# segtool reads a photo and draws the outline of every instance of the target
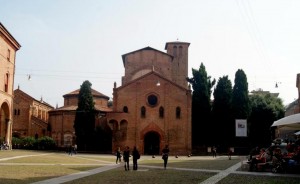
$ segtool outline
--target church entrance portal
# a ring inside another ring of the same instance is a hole
[[[160,144],[160,137],[158,133],[154,132],[149,132],[145,135],[144,140],[144,154],[147,155],[157,155],[159,154]]]

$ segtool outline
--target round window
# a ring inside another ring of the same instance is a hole
[[[148,104],[152,106],[153,106],[157,105],[158,101],[158,100],[157,96],[156,96],[152,94],[148,96]]]

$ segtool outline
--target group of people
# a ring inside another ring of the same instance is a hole
[[[2,142],[4,143],[0,145],[1,150],[8,150],[9,149],[9,145],[5,142]]]
[[[128,146],[126,146],[124,151],[123,152],[123,160],[125,164],[124,166],[125,170],[125,171],[129,171],[130,170],[129,167],[129,158],[131,157],[132,154],[133,160],[133,170],[137,170],[138,168],[137,160],[140,159],[140,154],[135,145],[134,147],[131,155],[130,154],[130,150]],[[120,148],[121,147],[119,147],[116,152],[116,164],[120,163],[121,162],[122,154]]]
[[[67,152],[68,154],[72,156],[73,152],[75,154],[77,154],[77,145],[75,144],[73,145],[69,145]]]
[[[270,162],[274,171],[277,172],[276,168],[277,169],[286,170],[288,166],[289,167],[292,167],[296,165],[300,166],[300,146],[296,144],[287,144],[286,148],[287,152],[282,153],[281,149],[276,145],[271,146],[267,149],[262,148],[260,149],[257,147],[252,150],[251,149],[249,161],[250,165],[249,171],[250,170],[251,171],[255,169],[260,169],[258,165],[262,165],[265,163]],[[258,164],[261,163],[263,164]]]
[[[140,159],[140,154],[135,145],[132,151],[130,156],[130,149],[127,145],[125,148],[122,155],[120,147],[117,149],[116,154],[116,164],[122,163],[121,162],[121,158],[123,157],[125,171],[129,171],[129,159],[132,155],[133,165],[133,170],[138,170],[138,159]],[[164,161],[164,169],[166,169],[168,160],[169,153],[169,149],[167,144],[164,149],[162,151],[162,158]]]

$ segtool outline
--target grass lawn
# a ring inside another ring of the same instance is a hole
[[[299,184],[300,182],[300,178],[281,177],[263,176],[244,175],[236,174],[230,174],[230,175],[218,182],[218,184],[235,184],[239,183],[246,184]]]
[[[117,168],[68,182],[71,183],[104,183],[112,184],[116,183],[127,184],[137,184],[135,183],[150,184],[160,183],[169,184],[187,184],[199,183],[216,174],[216,172],[224,170],[232,166],[241,161],[240,157],[233,157],[232,161],[225,157],[214,158],[208,157],[179,157],[181,158],[170,157],[167,170],[162,169],[163,165],[163,160],[159,157],[153,158],[150,156],[142,156],[139,162],[139,171],[124,171],[123,163]],[[114,164],[116,159],[114,155],[86,154],[79,154],[72,156],[62,152],[49,152],[37,151],[15,150],[9,150],[5,151],[0,151],[0,159],[11,158],[7,160],[0,160],[0,184],[22,184],[35,182],[89,170],[104,166],[107,164]],[[247,170],[244,174],[240,174],[232,173],[217,183],[220,184],[233,184],[237,183],[248,184],[258,184],[262,183],[271,184],[300,184],[300,177],[276,176],[269,176],[247,175]],[[193,171],[183,169],[204,169],[211,170],[211,172]],[[130,160],[130,167],[132,170],[132,160]],[[15,156],[26,156],[21,158]],[[158,166],[156,167],[147,167],[149,166]],[[181,168],[184,170],[179,170]]]
[[[52,178],[70,174],[88,170],[93,169],[96,167],[86,166],[73,166],[67,165],[69,166],[61,165],[29,165],[31,166],[23,165],[1,165],[0,168],[1,168],[0,173],[0,183],[3,184],[25,184],[39,181]]]
[[[181,184],[185,183],[192,184],[196,184],[201,182],[214,175],[213,173],[198,172],[182,171],[167,169],[168,170],[159,169],[155,169],[141,168],[137,171],[124,171],[123,167],[120,168],[104,172],[94,175],[76,180],[75,181],[67,182],[67,184],[83,184],[87,183],[92,184],[98,183],[105,184],[145,184]]]

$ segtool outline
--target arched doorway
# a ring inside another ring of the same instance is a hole
[[[158,133],[153,131],[146,133],[144,137],[144,154],[147,155],[147,154],[150,155],[158,155],[160,150],[159,151],[160,147],[160,137]]]
[[[7,103],[5,102],[1,105],[0,112],[0,139],[1,141],[5,141],[6,143],[11,144],[11,137],[12,135],[11,130],[11,126],[9,126],[10,121],[9,116],[9,107]],[[1,140],[2,139],[4,140]]]

